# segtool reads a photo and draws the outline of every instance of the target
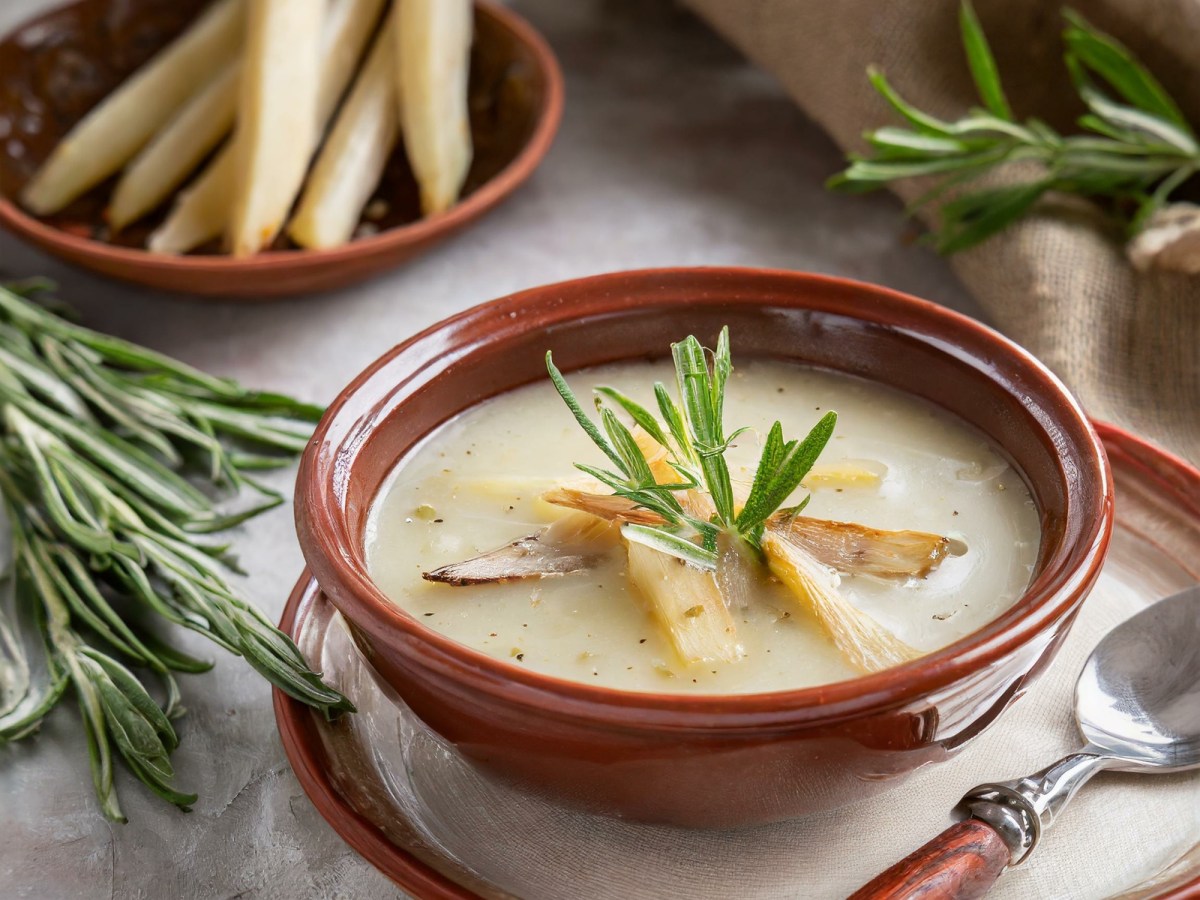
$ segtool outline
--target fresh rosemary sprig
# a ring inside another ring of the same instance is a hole
[[[1011,113],[989,45],[969,0],[964,0],[960,10],[960,27],[970,71],[984,107],[952,123],[938,119],[906,103],[876,68],[868,70],[869,81],[909,126],[879,128],[864,135],[874,151],[870,156],[851,155],[849,168],[830,179],[829,187],[848,192],[868,192],[896,180],[921,176],[936,176],[936,184],[910,205],[910,212],[1000,167],[1020,162],[1032,163],[1040,170],[1034,178],[1003,186],[961,191],[940,208],[941,227],[931,238],[939,252],[952,253],[972,247],[1026,215],[1046,192],[1055,191],[1103,199],[1132,236],[1176,189],[1200,170],[1200,146],[1194,131],[1165,89],[1128,49],[1072,11],[1065,11],[1065,63],[1073,84],[1088,110],[1077,122],[1090,134],[1063,136],[1038,119],[1018,122]]]
[[[44,284],[0,288],[0,491],[12,536],[12,583],[0,608],[0,743],[28,736],[72,687],[80,705],[97,796],[108,818],[124,820],[113,783],[114,749],[135,776],[165,800],[186,808],[196,797],[174,789],[170,755],[179,742],[170,720],[184,712],[174,672],[203,672],[212,666],[169,647],[155,636],[150,623],[157,616],[201,634],[246,661],[287,694],[332,716],[353,706],[312,672],[291,640],[229,586],[226,573],[238,571],[227,544],[207,537],[279,504],[283,497],[254,480],[248,472],[285,466],[303,449],[320,409],[279,395],[251,392],[149,350],[75,325],[28,298]],[[151,673],[162,685],[164,701],[160,707],[131,667]],[[258,500],[230,510],[221,501],[242,493]]]
[[[605,469],[576,462],[576,467],[608,486],[615,493],[659,514],[666,522],[661,527],[624,523],[622,530],[624,537],[706,569],[716,569],[718,538],[724,532],[758,549],[766,520],[778,510],[801,484],[832,435],[838,415],[827,412],[802,441],[784,441],[781,423],[776,421],[767,436],[748,497],[738,510],[725,453],[735,439],[749,429],[741,427],[726,437],[723,422],[725,388],[732,369],[728,327],[722,329],[710,368],[707,353],[694,335],[672,346],[679,402],[672,398],[664,384],[655,382],[654,393],[662,420],[614,387],[601,386],[594,389],[602,430],[587,415],[548,352],[545,361],[554,386],[582,428],[617,469]],[[604,403],[605,398],[620,407],[646,435],[666,451],[668,464],[679,476],[677,481],[659,483],[643,450],[628,427]],[[680,491],[703,491],[711,502],[713,513],[708,519],[690,513],[676,496]],[[791,511],[799,512],[807,502],[807,497]]]

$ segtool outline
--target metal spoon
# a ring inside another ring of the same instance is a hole
[[[1076,686],[1076,719],[1084,741],[1083,748],[1035,774],[1023,778],[980,785],[963,797],[970,815],[860,889],[850,900],[880,900],[884,898],[952,898],[966,900],[984,895],[1006,867],[1023,861],[1078,790],[1094,775],[1105,769],[1128,772],[1165,773],[1200,767],[1200,589],[1199,585],[1156,603],[1119,625],[1101,640],[1085,664]]]

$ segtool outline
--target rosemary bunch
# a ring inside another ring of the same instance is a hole
[[[547,352],[546,364],[554,386],[582,428],[616,468],[610,470],[576,462],[576,467],[608,486],[616,494],[660,515],[666,521],[662,527],[625,523],[621,531],[628,540],[645,545],[705,569],[716,569],[719,535],[726,533],[758,550],[766,521],[785,503],[811,469],[833,433],[837,417],[835,411],[826,413],[803,440],[784,441],[781,423],[776,421],[767,435],[749,495],[738,509],[725,454],[734,440],[749,429],[740,427],[726,436],[723,423],[725,391],[732,367],[728,327],[722,329],[710,366],[705,350],[694,335],[672,345],[678,402],[662,383],[654,383],[654,394],[662,421],[640,404],[613,387],[595,387],[595,404],[601,418],[601,427],[591,420]],[[637,438],[603,400],[617,404],[646,435],[664,450],[669,465],[679,480],[660,484]],[[677,493],[695,490],[706,493],[714,512],[704,519],[687,510]],[[809,502],[807,497],[789,512],[798,513]]]
[[[312,672],[291,640],[229,586],[226,574],[238,571],[228,544],[210,537],[282,502],[281,496],[253,479],[250,472],[285,466],[302,450],[321,409],[279,395],[247,391],[230,380],[214,378],[153,351],[75,325],[28,298],[41,284],[0,289],[0,491],[12,536],[12,585],[0,608],[0,744],[30,735],[71,689],[79,702],[96,792],[106,817],[124,821],[114,786],[114,755],[156,794],[185,809],[196,797],[175,789],[170,755],[179,742],[171,721],[183,712],[175,673],[203,672],[212,666],[170,647],[155,635],[152,624],[156,618],[199,632],[223,648],[241,656],[283,692],[332,716],[353,706]],[[161,684],[163,703],[155,701],[136,669]],[[253,498],[238,508],[225,508],[234,497]]]
[[[1104,199],[1131,235],[1137,232],[1172,193],[1200,169],[1200,143],[1175,101],[1129,50],[1072,11],[1065,11],[1065,64],[1072,81],[1088,111],[1077,122],[1088,134],[1063,136],[1038,119],[1017,122],[1005,94],[990,47],[969,0],[964,0],[960,10],[960,29],[969,67],[983,106],[953,123],[938,119],[904,101],[878,69],[868,70],[870,83],[905,121],[908,127],[884,127],[865,133],[873,152],[867,156],[851,155],[849,168],[830,179],[829,187],[848,192],[871,191],[895,180],[920,176],[937,177],[935,185],[910,205],[911,211],[1004,165],[1032,161],[1040,171],[1032,178],[1004,186],[960,191],[940,208],[941,228],[931,236],[938,252],[951,253],[972,247],[1026,215],[1048,190]]]

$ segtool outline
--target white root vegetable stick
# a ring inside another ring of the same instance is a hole
[[[221,235],[232,207],[236,168],[231,146],[227,144],[218,154],[196,181],[179,193],[169,216],[161,226],[150,234],[146,246],[152,253],[169,254],[183,254]]]
[[[330,248],[349,241],[371,194],[379,182],[388,159],[399,137],[399,124],[396,92],[394,55],[395,41],[391,33],[396,26],[394,11],[376,37],[367,60],[323,145],[288,229],[289,234],[299,245],[310,248]]]
[[[396,33],[399,115],[407,156],[419,186],[423,214],[430,215],[446,210],[456,202],[471,163],[472,150],[467,101],[473,9],[471,0],[400,0]]]
[[[54,213],[122,167],[195,91],[237,55],[244,32],[244,11],[240,0],[218,0],[199,20],[130,77],[82,119],[59,144],[21,194],[24,205],[39,216]]]
[[[921,656],[922,652],[905,643],[870,616],[850,603],[837,589],[837,576],[808,553],[769,527],[764,534],[761,543],[770,570],[790,591],[795,599],[813,613],[837,648],[850,663],[863,672],[873,672],[898,665]]]
[[[185,253],[221,235],[227,224],[235,177],[235,164],[231,145],[227,144],[178,198],[165,222],[150,237],[147,248],[156,253]],[[374,30],[385,0],[333,0],[323,26],[320,87],[318,97],[318,116],[322,130],[332,115],[356,68],[364,47]]]
[[[233,256],[253,255],[272,240],[283,225],[303,181],[317,133],[317,101],[320,77],[320,35],[326,3],[322,0],[249,0],[244,65],[239,88],[238,125],[233,144],[235,172],[233,204],[229,225],[229,243]]]
[[[193,96],[174,118],[141,151],[126,168],[114,190],[107,214],[108,221],[113,229],[119,230],[157,207],[228,133],[234,122],[237,107],[240,60],[235,60],[224,67],[200,92]]]
[[[738,643],[735,623],[712,573],[688,565],[675,558],[640,544],[625,541],[628,557],[628,576],[668,635],[681,660],[687,664],[716,660],[735,662],[745,654]]]

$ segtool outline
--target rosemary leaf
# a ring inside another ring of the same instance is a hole
[[[868,81],[908,126],[889,126],[866,133],[870,156],[850,155],[848,168],[829,179],[828,187],[848,193],[867,192],[903,178],[928,177],[935,183],[908,206],[910,213],[956,189],[958,196],[941,208],[941,225],[933,235],[933,244],[943,253],[954,253],[976,245],[1027,215],[1046,192],[1054,191],[1079,194],[1104,202],[1110,213],[1135,234],[1153,213],[1200,170],[1200,143],[1179,107],[1153,75],[1118,41],[1094,28],[1079,14],[1066,9],[1065,62],[1070,79],[1089,111],[1077,121],[1090,134],[1062,136],[1039,120],[1015,121],[990,48],[969,0],[962,0],[959,19],[966,60],[984,109],[969,110],[960,120],[948,122],[929,115],[903,99],[876,67],[868,68]],[[969,191],[963,185],[1016,162],[1031,162],[1043,171],[1011,185]]]
[[[669,444],[667,438],[652,413],[644,407],[614,388],[603,386],[595,387],[595,393],[608,398],[616,403],[630,415],[634,422],[661,446],[669,449]]]
[[[237,570],[228,545],[199,536],[225,530],[282,502],[279,494],[258,484],[244,473],[287,464],[304,446],[319,409],[280,395],[252,392],[135,345],[78,326],[31,299],[42,284],[0,287],[0,490],[14,542],[13,597],[0,611],[0,743],[28,736],[71,687],[79,703],[97,797],[106,817],[124,821],[113,780],[114,752],[146,787],[169,802],[186,809],[196,796],[176,789],[170,755],[179,743],[171,720],[184,712],[174,672],[199,673],[212,666],[169,647],[147,624],[157,617],[197,632],[246,660],[280,690],[332,716],[354,707],[310,669],[292,641],[230,587],[226,577]],[[161,686],[161,703],[136,673],[149,673]],[[231,506],[241,491],[254,499]]]
[[[624,463],[608,441],[583,410],[571,388],[553,362],[552,353],[548,351],[546,355],[546,366],[551,379],[557,391],[573,414],[576,420],[593,441],[609,458],[616,465],[624,471]]]
[[[693,335],[671,346],[679,400],[672,398],[663,383],[654,383],[654,394],[666,427],[654,418],[648,409],[610,386],[593,390],[607,437],[582,412],[582,408],[547,353],[547,367],[559,393],[575,417],[598,445],[621,467],[621,474],[578,462],[575,466],[636,505],[660,514],[665,525],[624,524],[621,531],[626,540],[646,546],[704,569],[716,569],[718,540],[725,533],[757,550],[765,520],[777,511],[799,486],[831,437],[838,416],[827,412],[802,441],[784,441],[781,423],[775,422],[768,432],[749,496],[741,510],[737,510],[725,455],[735,438],[749,429],[739,428],[726,437],[723,423],[726,389],[733,369],[728,328],[722,328],[710,367],[705,349]],[[680,476],[678,481],[667,483],[657,480],[639,444],[613,410],[603,405],[603,399],[611,400],[668,453],[666,463]],[[675,495],[686,491],[706,494],[708,504],[683,504]],[[687,510],[708,505],[716,512],[707,522]]]
[[[967,58],[977,90],[986,107],[995,115],[1002,119],[1012,120],[1012,112],[1001,85],[998,69],[980,22],[969,0],[964,0],[960,8],[960,29]]]
[[[1068,57],[1102,78],[1133,106],[1174,124],[1190,135],[1191,129],[1179,107],[1153,75],[1118,41],[1094,28],[1077,11],[1066,9],[1063,14],[1068,24],[1063,37]]]
[[[715,570],[717,565],[717,554],[701,547],[681,536],[661,528],[628,523],[621,527],[622,535],[631,542],[641,544],[706,570]]]
[[[1040,181],[965,194],[942,207],[943,230],[935,236],[935,245],[940,253],[950,254],[977,244],[1011,224],[1027,213],[1051,185],[1050,181]]]
[[[738,517],[737,526],[744,533],[757,528],[789,498],[807,475],[832,436],[838,415],[831,411],[825,414],[803,440],[782,444],[782,435],[777,423],[771,430],[748,500]]]

